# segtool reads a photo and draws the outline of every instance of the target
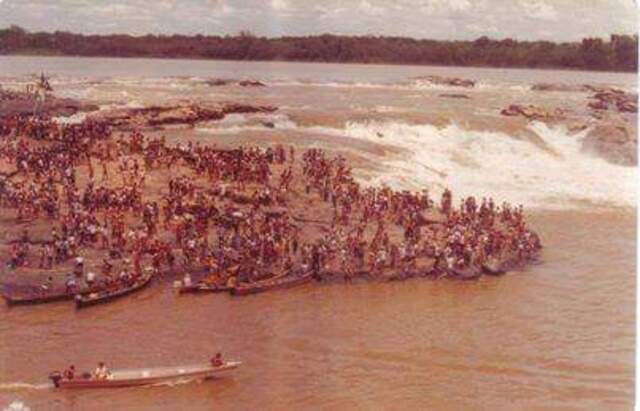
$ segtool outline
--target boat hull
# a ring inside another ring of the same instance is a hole
[[[309,272],[298,276],[288,276],[281,278],[270,280],[266,280],[251,284],[242,284],[234,287],[231,292],[235,296],[241,296],[263,292],[274,290],[290,288],[310,282],[313,280],[313,272]]]
[[[30,295],[17,295],[6,292],[1,295],[3,297],[8,305],[28,305],[48,303],[72,300],[78,295],[85,295],[92,292],[97,291],[97,289],[91,290],[84,289],[76,292],[68,293],[64,291],[43,293],[35,291]]]
[[[119,290],[113,292],[100,294],[89,293],[87,294],[76,296],[75,302],[77,308],[82,308],[112,301],[140,290],[146,287],[150,282],[152,278],[152,274],[147,274],[135,284],[125,289]]]
[[[203,366],[178,367],[159,369],[149,369],[125,371],[113,371],[111,377],[107,379],[85,379],[61,380],[57,382],[56,387],[62,389],[84,389],[107,388],[117,388],[166,384],[192,380],[201,380],[213,378],[223,375],[238,367],[241,363],[239,362],[229,362],[219,367]]]

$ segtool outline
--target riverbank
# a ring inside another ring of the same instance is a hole
[[[445,192],[441,200],[422,193],[395,192],[383,187],[365,190],[354,181],[346,158],[332,157],[315,148],[299,152],[296,163],[294,147],[270,146],[264,150],[236,145],[230,149],[180,142],[174,146],[165,144],[165,137],[146,137],[138,131],[112,138],[110,127],[125,129],[186,123],[188,128],[205,116],[204,121],[221,120],[226,112],[254,112],[260,108],[233,105],[214,111],[192,106],[180,109],[129,109],[71,126],[61,126],[48,120],[4,119],[3,132],[18,150],[5,146],[3,168],[9,177],[4,181],[3,204],[8,209],[4,216],[17,224],[5,231],[4,251],[9,254],[8,267],[19,267],[4,286],[7,297],[25,292],[30,285],[35,296],[65,289],[72,271],[80,277],[87,273],[102,273],[94,280],[112,289],[113,276],[141,275],[142,265],[153,264],[154,269],[175,271],[176,258],[183,272],[207,269],[216,282],[238,289],[259,288],[267,280],[311,272],[317,278],[337,277],[349,281],[361,275],[387,280],[423,276],[475,279],[484,273],[501,274],[536,257],[541,244],[526,227],[521,209],[469,197],[458,209],[452,203],[451,192]],[[77,152],[82,153],[59,168],[57,156]],[[55,191],[63,188],[67,201],[60,201]],[[61,219],[51,229],[51,219],[57,216]],[[83,258],[82,267],[68,267]],[[121,175],[111,177],[117,168]]]
[[[31,33],[17,26],[0,30],[0,50],[7,54],[38,53],[48,55],[125,57],[198,58],[251,61],[298,61],[344,63],[384,63],[513,68],[569,68],[587,70],[637,71],[637,58],[632,57],[637,48],[637,38],[630,36],[614,36],[607,41],[601,42],[599,52],[593,52],[589,46],[594,39],[586,39],[582,42],[562,43],[523,41],[510,39],[496,40],[483,37],[473,41],[450,41],[389,37],[323,35],[317,36],[268,38],[249,35],[228,36],[100,35],[89,36],[72,33]],[[487,59],[481,49],[492,49],[492,59]],[[610,60],[609,55],[616,56]]]

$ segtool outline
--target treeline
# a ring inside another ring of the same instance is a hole
[[[317,36],[268,38],[257,37],[248,32],[242,32],[235,36],[217,36],[151,35],[141,36],[119,35],[85,35],[57,31],[53,33],[31,33],[17,25],[0,30],[0,54],[20,54],[88,56],[181,58],[194,58],[240,60],[270,60],[357,63],[383,63],[494,67],[555,68],[632,72],[638,70],[638,35],[611,35],[610,39],[586,38],[580,42],[556,43],[545,41],[518,41],[511,39],[495,40],[485,37],[472,41],[441,41],[394,37],[321,35]]]

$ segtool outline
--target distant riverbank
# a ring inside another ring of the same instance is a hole
[[[400,37],[344,36],[326,34],[317,36],[272,38],[258,37],[244,32],[236,36],[212,36],[156,35],[134,36],[120,34],[106,35],[87,35],[64,32],[46,33],[31,33],[17,26],[0,30],[0,55],[37,55],[103,57],[128,57],[279,61],[376,64],[398,64],[512,68],[544,68],[631,72],[638,71],[637,60],[638,36],[613,35],[607,40],[596,38],[585,38],[581,42],[557,43],[545,41],[524,42],[511,39],[494,40],[484,37],[471,41],[449,41],[421,40]]]

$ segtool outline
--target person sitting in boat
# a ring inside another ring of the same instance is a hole
[[[99,362],[98,366],[94,372],[94,378],[97,379],[108,379],[111,374],[104,362]]]
[[[51,288],[53,281],[53,277],[51,276],[49,276],[46,281],[42,284],[40,288],[43,293],[47,291]]]
[[[219,352],[211,359],[211,363],[213,367],[219,367],[223,365],[224,364],[222,358],[222,356],[220,352]]]
[[[75,262],[74,273],[76,276],[81,277],[84,271],[84,258],[79,256],[75,258]]]
[[[120,272],[119,276],[119,280],[121,284],[127,284],[130,280],[130,276],[126,268],[125,268]]]
[[[63,378],[67,380],[71,380],[74,379],[75,373],[75,367],[74,365],[70,365],[63,373]]]
[[[65,282],[66,290],[67,293],[69,293],[75,289],[76,287],[76,281],[72,274],[68,274]]]
[[[189,273],[186,273],[183,278],[183,286],[185,286],[187,287],[192,285],[192,281],[191,277]]]

